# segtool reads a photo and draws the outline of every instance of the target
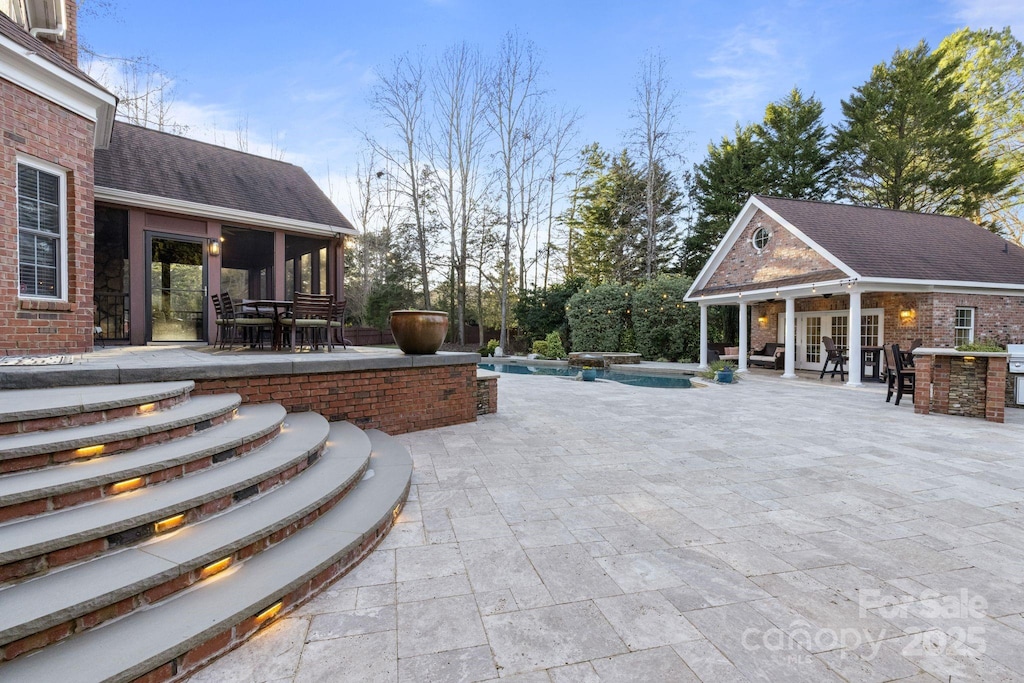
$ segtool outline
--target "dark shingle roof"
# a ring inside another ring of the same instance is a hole
[[[98,88],[105,90],[107,89],[86,73],[63,57],[45,42],[31,35],[19,25],[10,19],[7,15],[0,13],[0,34],[21,46],[27,50],[35,53],[58,67]]]
[[[95,184],[100,187],[115,189],[307,222],[338,228],[352,229],[351,224],[325,195],[305,171],[297,166],[174,135],[115,121],[109,149],[95,151]]]
[[[1024,284],[1024,249],[963,218],[831,203],[758,196],[759,200],[863,277],[874,278],[898,278],[931,281],[971,281],[975,282]]]

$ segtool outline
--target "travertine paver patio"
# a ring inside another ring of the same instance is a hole
[[[639,681],[1024,680],[1024,411],[1012,410],[1005,425],[940,415],[916,416],[910,403],[887,405],[877,387],[863,390],[759,376],[747,377],[739,385],[691,390],[656,390],[542,377],[502,376],[499,413],[478,422],[403,436],[416,463],[412,496],[393,532],[365,562],[328,591],[192,678],[193,683],[241,681],[479,681]]]

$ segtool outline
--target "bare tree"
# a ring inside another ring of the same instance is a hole
[[[657,199],[659,168],[665,168],[667,159],[677,154],[677,135],[674,129],[676,116],[676,92],[671,88],[666,71],[666,61],[660,53],[648,53],[642,61],[637,80],[632,117],[635,123],[631,136],[638,152],[638,159],[645,169],[645,194],[646,214],[645,235],[646,246],[645,263],[645,277],[652,278],[658,255],[658,203]]]
[[[514,190],[516,174],[524,162],[523,145],[530,132],[527,127],[531,110],[535,102],[542,94],[537,85],[540,69],[534,44],[511,31],[501,41],[489,88],[487,106],[487,122],[497,141],[500,164],[499,173],[503,187],[503,201],[505,209],[505,238],[503,244],[503,254],[501,284],[501,322],[499,344],[508,349],[508,319],[510,254],[516,197]]]
[[[410,202],[415,228],[424,305],[428,310],[431,306],[428,257],[430,236],[424,213],[424,199],[421,185],[423,172],[421,154],[424,132],[425,71],[422,56],[405,54],[395,60],[389,72],[377,70],[378,81],[373,89],[370,102],[374,109],[383,117],[385,124],[399,139],[399,149],[395,150],[371,140],[371,144],[386,163],[397,169],[400,174],[400,186]]]
[[[465,327],[467,288],[467,248],[476,210],[481,152],[485,138],[483,129],[484,73],[479,53],[465,42],[450,47],[441,54],[431,74],[435,121],[431,147],[437,172],[435,180],[442,219],[449,231],[449,254],[453,283],[453,298],[457,320],[456,337],[459,344],[465,344]]]
[[[188,126],[176,123],[172,115],[175,81],[145,56],[125,57],[103,56],[83,47],[81,53],[84,71],[111,90],[118,98],[117,117],[129,123],[181,135],[188,133]]]
[[[548,148],[550,168],[548,180],[549,187],[549,198],[547,216],[547,237],[545,243],[544,256],[543,289],[547,290],[551,263],[551,254],[554,248],[553,236],[554,210],[556,195],[556,189],[563,176],[560,172],[562,165],[566,162],[565,153],[568,147],[574,141],[580,116],[577,110],[562,109],[555,117]]]

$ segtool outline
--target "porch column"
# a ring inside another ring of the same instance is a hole
[[[739,347],[738,372],[745,372],[748,368],[747,362],[748,350],[748,325],[747,321],[748,315],[748,304],[741,302],[739,305]]]
[[[784,373],[781,378],[796,378],[795,369],[795,298],[788,296],[785,300],[785,332]]]
[[[699,355],[699,369],[704,370],[708,369],[708,318],[707,305],[701,302],[699,305],[700,314]]]
[[[861,367],[862,363],[861,350],[862,345],[861,318],[861,292],[855,287],[850,292],[850,298],[849,313],[850,317],[849,326],[849,357],[848,362],[849,378],[846,386],[855,387],[862,386],[861,377]]]

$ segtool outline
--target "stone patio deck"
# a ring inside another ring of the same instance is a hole
[[[754,372],[736,385],[687,390],[644,389],[608,382],[584,383],[549,377],[501,376],[501,411],[472,423],[401,436],[415,460],[413,493],[396,527],[369,559],[331,589],[190,679],[194,683],[238,681],[480,681],[745,681],[1022,680],[1024,672],[1024,410],[1009,410],[1006,425],[943,415],[915,416],[911,403],[887,405],[879,385],[854,390],[826,381],[786,381]]]

